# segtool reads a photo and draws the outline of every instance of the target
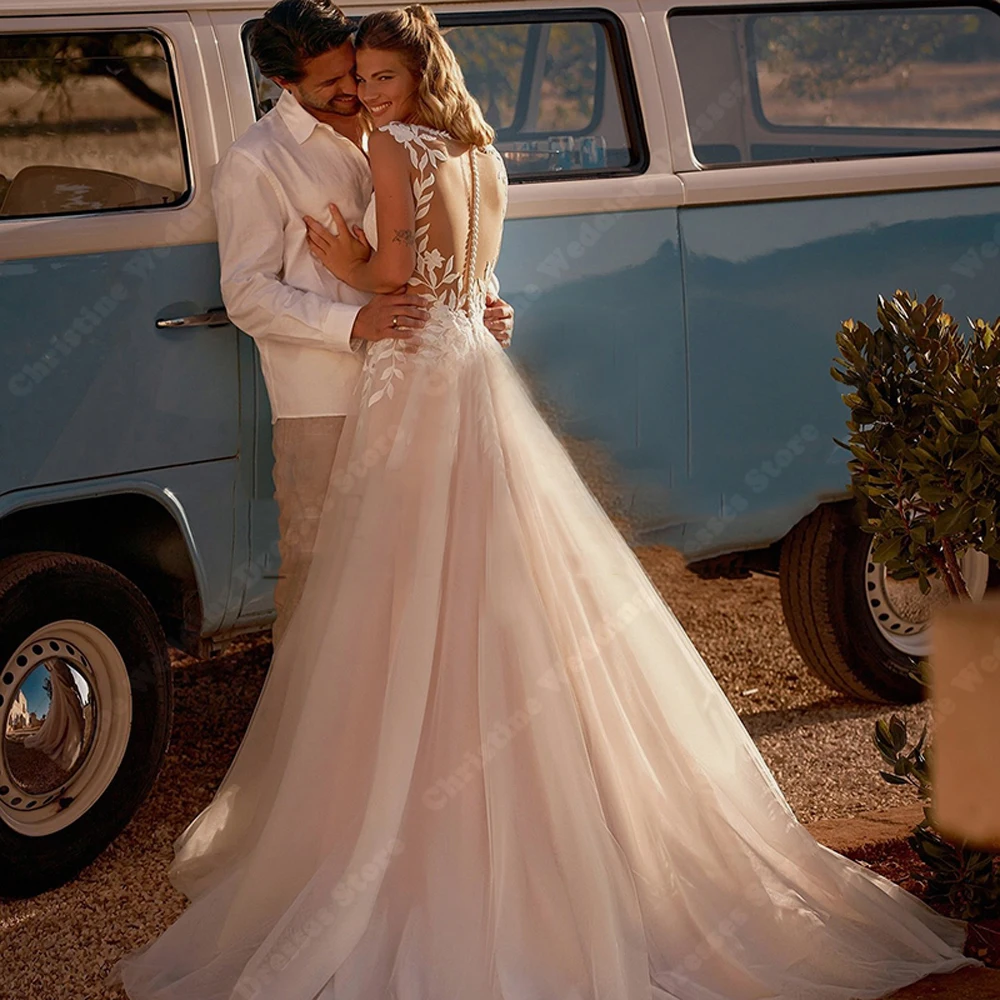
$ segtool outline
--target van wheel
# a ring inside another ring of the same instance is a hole
[[[126,825],[149,792],[166,752],[172,716],[172,685],[167,641],[154,611],[140,590],[113,568],[89,558],[57,552],[33,552],[0,559],[0,897],[28,897],[63,884],[94,860]]]
[[[860,529],[852,517],[854,502],[822,505],[794,527],[782,544],[779,577],[784,617],[794,645],[810,669],[831,688],[862,700],[890,703],[913,703],[927,695],[922,684],[908,673],[929,653],[929,621],[934,606],[949,599],[943,581],[934,578],[930,594],[921,595],[916,581],[894,581],[887,576],[884,566],[871,560],[874,538]],[[969,551],[963,559],[962,567],[972,599],[981,599],[986,590],[991,560],[980,552]]]

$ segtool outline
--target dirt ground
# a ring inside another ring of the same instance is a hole
[[[911,986],[892,994],[892,1000],[996,1000],[1000,995],[1000,972],[987,970],[963,969],[946,976],[930,976]]]

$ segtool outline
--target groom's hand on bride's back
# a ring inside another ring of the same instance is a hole
[[[355,320],[351,335],[351,341],[375,341],[391,338],[403,340],[416,346],[420,340],[418,333],[424,326],[429,317],[425,300],[418,295],[406,293],[401,289],[396,293],[374,295],[370,302],[360,309]]]
[[[394,338],[406,341],[408,349],[415,349],[420,343],[419,331],[424,327],[429,316],[425,301],[421,296],[405,293],[405,286],[394,293],[376,295],[358,312],[351,334],[352,343]],[[505,300],[488,295],[484,312],[484,323],[503,348],[510,345],[514,320],[514,310]]]
[[[506,348],[510,345],[514,321],[514,314],[513,307],[503,300],[497,297],[488,295],[486,299],[486,307],[484,311],[484,323],[502,347]]]

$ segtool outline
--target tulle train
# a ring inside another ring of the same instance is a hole
[[[965,928],[879,876],[820,845],[799,824],[748,734],[693,645],[532,404],[509,359],[480,325],[438,308],[426,335],[427,353],[388,357],[344,430],[306,590],[275,656],[249,730],[215,798],[176,842],[170,880],[194,902],[167,931],[116,968],[134,1000],[849,1000],[875,998],[928,974],[980,963],[961,954]]]

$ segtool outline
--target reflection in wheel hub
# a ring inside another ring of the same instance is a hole
[[[888,606],[887,613],[895,616],[894,625],[898,622],[910,623],[903,628],[909,630],[911,626],[924,626],[929,622],[933,609],[948,600],[947,588],[940,576],[931,577],[931,589],[927,594],[920,593],[919,582],[915,579],[898,581],[886,576],[884,583],[885,598]]]
[[[66,641],[47,638],[25,650],[8,665],[2,679],[5,686],[11,685],[2,732],[3,774],[16,788],[1,790],[10,806],[27,809],[47,804],[65,787],[84,765],[93,746],[97,725],[97,705],[89,665],[81,652]]]

